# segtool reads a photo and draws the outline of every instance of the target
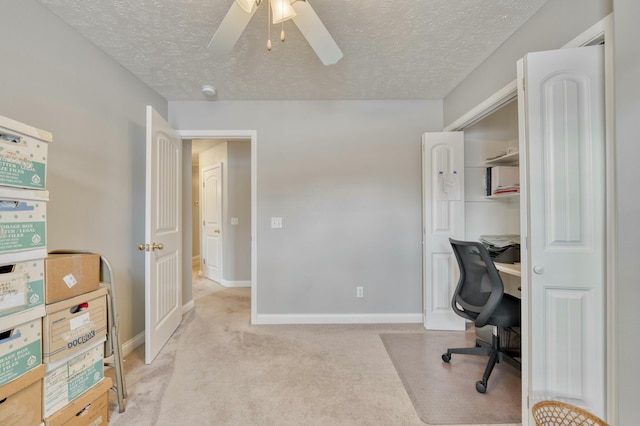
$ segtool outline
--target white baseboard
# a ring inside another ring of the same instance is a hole
[[[257,314],[254,324],[392,324],[405,324],[423,323],[423,313],[399,314],[384,314],[379,314]]]
[[[143,331],[128,341],[123,344],[121,349],[123,358],[125,357],[138,347],[145,343],[145,335],[144,331]],[[182,306],[182,312],[183,316],[187,312],[195,308],[195,304],[193,299]]]
[[[144,331],[143,331],[128,341],[123,344],[121,348],[123,358],[132,352],[138,347],[144,344],[145,340],[145,335]]]
[[[182,306],[182,313],[183,315],[188,312],[195,308],[195,304],[193,299],[191,299],[191,300]]]
[[[251,287],[251,282],[250,280],[244,281],[235,281],[221,280],[220,284],[225,287],[230,287],[228,288],[237,287]]]
[[[414,313],[410,314],[256,314],[256,320],[253,324],[273,325],[278,324],[372,324],[421,324],[423,321],[422,313]],[[145,340],[144,332],[142,332],[122,345],[122,356],[125,357],[138,347],[144,344]],[[195,305],[193,300],[183,306],[183,313],[193,309]]]

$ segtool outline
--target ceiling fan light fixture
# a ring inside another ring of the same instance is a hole
[[[296,16],[296,13],[291,4],[290,0],[270,0],[271,9],[272,13],[272,20],[273,24],[281,23],[292,18]]]

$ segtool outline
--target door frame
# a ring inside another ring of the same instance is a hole
[[[606,282],[606,324],[605,328],[606,338],[606,400],[607,421],[611,424],[617,424],[617,392],[615,384],[618,370],[617,361],[617,352],[618,338],[616,330],[617,280],[615,260],[617,256],[617,240],[616,236],[617,224],[617,205],[615,197],[615,177],[614,88],[613,27],[613,14],[610,14],[560,48],[562,49],[587,46],[604,42],[605,58],[605,146],[606,212]],[[517,80],[513,81],[443,128],[443,131],[460,131],[476,123],[517,98]],[[528,426],[528,417],[523,416],[522,421],[523,426]],[[523,401],[523,413],[527,410],[527,401]],[[528,383],[523,378],[523,385]]]
[[[251,145],[251,275],[250,279],[251,285],[251,324],[257,323],[257,287],[258,283],[257,276],[257,179],[257,130],[175,130],[183,140],[204,139],[223,139],[230,140],[245,139],[250,139]],[[191,268],[191,261],[189,261],[189,268]]]

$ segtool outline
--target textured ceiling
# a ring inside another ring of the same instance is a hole
[[[444,97],[548,0],[308,0],[345,55],[336,65],[323,66],[293,22],[285,22],[286,43],[278,42],[279,26],[272,29],[273,51],[266,51],[267,26],[266,1],[261,5],[230,54],[215,59],[206,48],[233,0],[37,0],[168,100],[204,100],[200,87],[205,84],[216,86],[218,100],[393,99],[439,99]]]

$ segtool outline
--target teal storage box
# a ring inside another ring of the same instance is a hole
[[[71,356],[50,364],[45,364],[48,369],[43,382],[44,418],[48,417],[80,396],[101,381],[104,377],[104,343],[107,339],[103,338],[85,351]]]
[[[48,145],[52,140],[51,133],[21,123],[5,117],[0,116],[0,185],[42,190],[46,188],[46,177]]]
[[[48,199],[48,191],[19,190],[14,188],[0,187],[0,264],[6,264],[14,262],[43,258],[47,257],[46,242],[46,210]]]
[[[36,260],[12,263],[5,265],[0,265],[0,318],[21,311],[32,309],[45,304],[44,290],[44,259],[36,259]]]
[[[2,318],[0,330],[0,386],[5,384],[19,377],[42,364],[42,318],[45,313],[44,306]]]

